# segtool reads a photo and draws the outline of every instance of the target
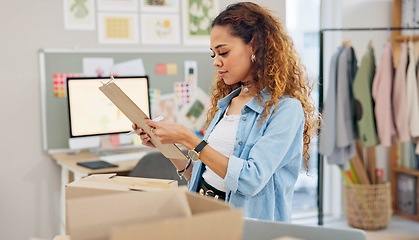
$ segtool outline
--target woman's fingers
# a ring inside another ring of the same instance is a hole
[[[139,128],[138,130],[137,128],[137,133],[139,136],[142,144],[146,146],[153,147],[155,147],[153,143],[151,142],[151,138],[149,134],[148,134],[144,131],[142,130],[144,129]]]
[[[151,137],[141,128],[137,128],[137,126],[134,122],[132,125],[132,128],[136,130],[136,134],[140,137],[141,143],[146,146],[153,147],[155,147],[153,143],[151,141]]]
[[[149,141],[150,142],[151,139],[150,136],[149,136],[146,134],[140,136],[142,143],[142,144],[146,145]]]
[[[147,133],[141,128],[138,128],[136,132],[138,136],[139,135],[143,135]]]

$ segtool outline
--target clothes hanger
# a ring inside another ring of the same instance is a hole
[[[351,41],[349,40],[343,40],[342,42],[342,46],[345,46],[352,47]]]

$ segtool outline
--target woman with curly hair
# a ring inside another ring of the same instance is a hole
[[[189,180],[188,190],[223,200],[244,211],[244,217],[276,221],[289,221],[291,217],[292,201],[294,189],[303,159],[308,170],[310,138],[316,133],[318,123],[314,104],[310,98],[311,89],[302,65],[291,40],[281,23],[265,8],[251,2],[241,2],[230,5],[213,20],[210,35],[210,47],[216,70],[210,108],[207,114],[207,127],[205,135],[202,140],[186,127],[175,123],[146,121],[154,133],[162,143],[172,143],[181,144],[188,149],[189,160],[170,159],[180,174]],[[140,128],[136,131],[145,146],[153,146],[148,135]]]

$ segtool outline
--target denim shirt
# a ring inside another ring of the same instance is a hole
[[[278,109],[272,113],[273,107],[266,121],[260,121],[264,112],[264,107],[254,98],[245,105],[242,110],[235,143],[233,153],[229,158],[224,184],[226,189],[226,201],[236,208],[244,209],[244,217],[264,220],[279,221],[290,221],[291,215],[294,186],[298,177],[302,160],[303,144],[304,115],[301,103],[296,98],[284,97],[278,100]],[[210,124],[204,137],[207,139],[229,105],[232,98],[239,94],[240,88],[235,90],[224,98],[218,101],[219,110]],[[194,163],[188,190],[197,192],[205,168],[203,163],[199,160]],[[260,92],[263,103],[270,99],[269,92],[265,89]]]

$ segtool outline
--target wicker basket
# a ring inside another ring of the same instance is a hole
[[[358,228],[366,230],[372,230],[384,228],[388,226],[392,214],[391,201],[391,192],[390,183],[387,183],[381,184],[368,185],[358,184],[344,184],[344,195],[346,214],[349,225],[355,228]]]

